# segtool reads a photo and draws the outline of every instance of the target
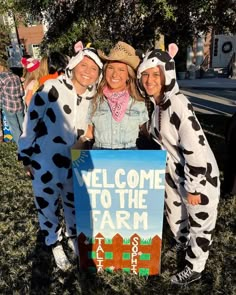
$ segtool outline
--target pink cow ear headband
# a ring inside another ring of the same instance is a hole
[[[178,51],[178,46],[174,43],[172,43],[168,45],[168,52],[171,57],[174,58]]]
[[[75,53],[77,53],[82,50],[84,49],[83,43],[80,41],[79,41],[74,45],[74,49]],[[90,47],[92,43],[88,43],[85,47],[86,48],[90,48]]]
[[[80,40],[74,46],[75,54],[76,55],[72,57],[69,62],[66,69],[66,74],[68,78],[72,78],[72,72],[73,68],[79,64],[85,56],[86,56],[93,60],[98,66],[101,71],[103,67],[103,64],[98,55],[97,54],[96,50],[94,48],[90,48],[91,43],[88,43],[85,48]]]

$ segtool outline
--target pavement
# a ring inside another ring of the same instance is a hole
[[[236,92],[236,79],[224,78],[199,78],[195,79],[190,79],[178,80],[179,87],[182,89],[202,89],[209,90],[207,89],[232,90],[232,91],[235,90]]]

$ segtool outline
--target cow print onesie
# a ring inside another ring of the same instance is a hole
[[[86,116],[90,100],[92,96],[89,89],[81,96],[78,96],[70,78],[61,75],[58,79],[48,80],[37,92],[34,96],[31,102],[24,122],[23,131],[19,141],[19,158],[25,166],[31,164],[34,170],[34,174],[32,182],[36,206],[38,213],[40,228],[45,234],[45,241],[46,245],[51,245],[62,239],[61,230],[58,218],[58,203],[60,194],[62,200],[66,227],[66,236],[70,237],[76,234],[74,201],[70,149],[77,139],[77,129],[84,129],[86,126]]]
[[[167,52],[156,49],[146,54],[146,55],[138,70],[138,78],[141,91],[145,92],[141,80],[141,73],[149,68],[159,66],[164,73],[165,77],[165,93],[162,102],[156,106],[153,96],[148,98],[154,103],[154,110],[152,114],[150,132],[153,139],[160,144],[161,148],[167,150],[166,184],[165,201],[165,210],[168,222],[177,242],[188,243],[186,258],[187,263],[195,272],[203,272],[209,253],[209,248],[212,242],[212,233],[215,227],[220,190],[219,172],[215,158],[194,112],[191,104],[187,98],[179,92],[179,88],[176,79],[176,75],[174,61]],[[190,205],[187,201],[187,192],[201,195],[201,203],[197,205]]]

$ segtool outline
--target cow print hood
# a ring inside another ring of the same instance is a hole
[[[175,63],[173,58],[176,54],[178,50],[178,48],[176,44],[170,44],[168,48],[169,48],[168,53],[167,51],[163,51],[159,49],[155,49],[146,53],[145,56],[139,66],[137,71],[138,85],[140,90],[143,96],[144,95],[145,97],[145,90],[142,84],[141,77],[142,72],[148,69],[153,67],[160,66],[164,74],[165,78],[165,89],[164,94],[165,92],[164,100],[165,100],[179,92],[179,87],[177,83],[176,76]]]
[[[102,74],[103,64],[97,53],[97,50],[91,47],[83,47],[81,40],[74,45],[74,49],[76,53],[76,55],[71,58],[66,68],[65,75],[67,84],[71,84],[71,80],[73,77],[73,70],[83,59],[86,56],[93,60],[97,65],[99,68],[99,76],[96,82],[88,87],[86,91],[86,92],[82,95],[88,98],[92,98],[96,93],[98,85],[102,79]]]

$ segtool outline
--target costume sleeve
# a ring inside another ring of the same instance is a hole
[[[23,131],[19,139],[18,146],[18,159],[23,162],[24,165],[28,165],[31,164],[31,157],[35,151],[39,148],[35,143],[36,138],[41,136],[44,129],[44,123],[43,119],[48,103],[49,103],[48,98],[48,92],[45,88],[41,91],[37,92],[33,96],[23,123]]]
[[[185,187],[186,191],[193,194],[197,194],[201,193],[203,189],[206,182],[206,177],[208,157],[212,157],[209,153],[208,143],[205,136],[200,124],[198,121],[191,104],[187,99],[183,99],[183,101],[180,101],[178,107],[182,114],[178,114],[181,119],[179,127],[179,140],[181,152],[185,160],[184,163],[184,167]]]

